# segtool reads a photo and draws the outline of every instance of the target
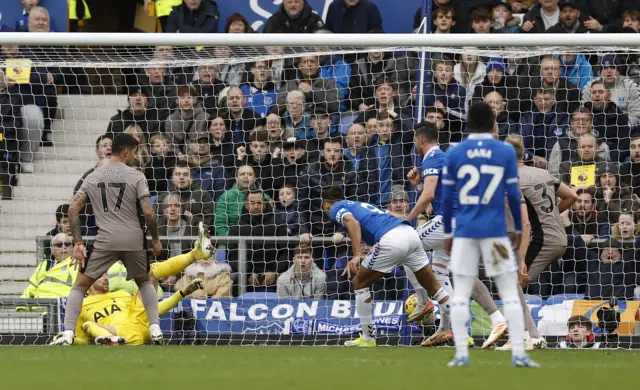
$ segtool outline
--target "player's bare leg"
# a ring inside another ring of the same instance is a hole
[[[420,345],[423,347],[434,347],[448,343],[453,337],[452,331],[450,329],[450,320],[449,315],[443,312],[438,329],[430,336],[425,338]],[[437,263],[435,257],[437,252],[434,252],[434,262],[432,267],[432,271],[441,287],[449,296],[453,295],[452,285],[448,275],[449,273],[447,266],[442,264]]]
[[[55,336],[53,340],[49,345],[56,345],[61,346],[72,345],[74,341],[76,324],[81,310],[83,301],[87,291],[89,288],[95,281],[82,273],[78,272],[75,284],[72,289],[67,298],[67,302],[65,312],[64,331]]]
[[[358,339],[346,341],[343,345],[351,347],[376,347],[376,331],[372,316],[373,304],[373,299],[370,288],[372,284],[383,276],[381,272],[370,270],[361,266],[358,271],[353,281],[353,286],[356,297],[356,311],[360,319],[362,327],[362,332]]]
[[[414,311],[408,317],[406,322],[411,323],[422,321],[426,317],[433,311],[433,304],[430,302],[428,294],[425,288],[420,285],[415,275],[411,269],[405,265],[403,267],[405,271],[407,278],[413,287],[416,295],[418,299],[418,303],[415,307]],[[431,308],[429,312],[429,304]]]
[[[449,316],[450,310],[450,296],[440,284],[430,265],[427,265],[414,273],[419,284],[425,288],[431,299],[439,303],[440,309],[444,315]],[[433,307],[429,313],[433,312]]]

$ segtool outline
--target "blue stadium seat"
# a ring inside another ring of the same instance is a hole
[[[524,294],[526,300],[528,304],[533,305],[540,305],[544,302],[543,301],[540,296],[534,295]]]

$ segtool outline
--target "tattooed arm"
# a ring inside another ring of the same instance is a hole
[[[71,201],[68,214],[72,235],[74,242],[81,242],[82,240],[80,221],[80,213],[87,203],[88,197],[85,192],[79,191],[74,194],[74,195]]]

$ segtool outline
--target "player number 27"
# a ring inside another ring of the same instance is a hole
[[[485,205],[489,203],[493,197],[504,175],[504,168],[499,166],[487,165],[481,165],[479,170],[474,165],[466,164],[461,166],[457,173],[457,179],[461,180],[468,176],[468,181],[464,184],[460,190],[459,200],[461,205],[476,205],[481,204]],[[469,192],[476,188],[480,181],[480,174],[486,174],[491,175],[491,179],[481,198],[475,195],[469,195]]]
[[[118,193],[116,203],[113,211],[117,213],[119,212],[122,204],[123,199],[126,189],[126,183],[120,183],[108,182],[110,183],[102,182],[98,182],[97,185],[100,190],[101,194],[101,199],[103,210],[106,214],[110,211],[108,206],[107,199],[107,188],[113,188],[118,189]]]

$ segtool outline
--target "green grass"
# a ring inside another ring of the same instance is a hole
[[[35,389],[42,390],[161,389],[184,390],[208,389],[233,390],[237,389],[258,390],[300,390],[383,389],[387,390],[422,389],[447,390],[482,389],[549,390],[553,389],[572,390],[637,388],[640,368],[640,353],[625,351],[567,351],[553,350],[537,351],[531,355],[544,367],[540,370],[515,369],[510,366],[510,354],[501,352],[472,350],[472,367],[449,369],[446,365],[454,353],[450,348],[431,349],[380,347],[376,349],[351,349],[336,347],[204,347],[200,346],[134,347],[104,347],[78,346],[71,347],[0,347],[0,388],[4,390]]]

